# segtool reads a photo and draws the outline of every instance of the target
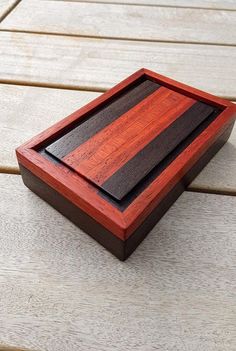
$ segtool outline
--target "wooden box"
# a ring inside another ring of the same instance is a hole
[[[121,260],[125,260],[133,251],[181,193],[227,140],[233,127],[235,115],[235,106],[230,102],[175,81],[145,69],[141,69],[93,101],[32,139],[17,149],[17,156],[24,184],[58,210],[109,250]]]

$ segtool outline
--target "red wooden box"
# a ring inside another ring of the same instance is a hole
[[[17,149],[17,156],[24,184],[89,234],[120,259],[125,260],[132,252],[186,187],[227,140],[233,127],[235,115],[235,106],[230,102],[175,81],[145,69],[141,69],[113,88],[87,105],[40,134]]]

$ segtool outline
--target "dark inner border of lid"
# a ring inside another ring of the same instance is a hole
[[[106,193],[105,191],[98,189],[98,194],[107,201],[122,212],[127,209],[127,208],[147,187],[166,169],[175,158],[179,155],[192,143],[194,139],[204,131],[217,117],[222,111],[216,107],[209,117],[203,122],[185,139],[181,143],[160,163],[139,182],[121,201],[117,201]],[[45,158],[49,160],[55,164],[62,164],[60,161],[46,152],[44,147],[37,151]]]
[[[107,125],[111,123],[110,118],[114,120],[131,108],[160,87],[160,84],[154,82],[146,76],[143,76],[134,82],[126,87],[112,98],[105,101],[100,105],[88,113],[79,121],[75,121],[61,131],[59,136],[55,136],[54,140],[49,142],[36,150],[45,158],[56,164],[61,164],[65,165],[60,159],[82,143]],[[97,187],[99,195],[105,199],[120,211],[124,211],[134,200],[178,155],[210,124],[211,124],[222,111],[222,110],[209,104],[204,105],[210,106],[214,111],[183,140],[160,162],[141,179],[121,200],[117,200],[105,191]],[[81,135],[81,139],[78,145],[78,138],[75,130],[81,127],[84,124]],[[56,156],[51,154],[46,150],[50,150],[50,146],[56,147],[57,152]],[[111,110],[115,105],[115,114],[111,115]],[[125,100],[129,103],[123,104],[119,103]],[[93,123],[86,123],[91,120]],[[67,143],[66,141],[73,141]],[[71,169],[76,174],[76,172]]]

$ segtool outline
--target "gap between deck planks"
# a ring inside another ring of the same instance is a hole
[[[0,32],[0,82],[8,83],[26,82],[30,84],[38,84],[57,87],[71,87],[77,89],[97,90],[99,89],[106,90],[141,67],[145,67],[211,93],[231,99],[236,99],[236,47],[181,44],[176,44],[141,42],[99,39],[90,39],[51,35],[40,35],[11,32]]]
[[[166,42],[195,43],[217,44],[224,45],[236,45],[236,33],[235,29],[236,17],[236,11],[210,10],[155,7],[155,12],[152,7],[110,4],[55,1],[21,0],[18,6],[4,19],[0,25],[0,29],[46,33],[54,33],[70,35],[79,35],[89,37],[137,40],[148,40]],[[228,24],[222,26],[222,22]]]
[[[1,0],[0,3],[0,22],[10,13],[19,2],[21,0]]]
[[[155,6],[170,7],[176,7],[191,8],[202,9],[200,8],[209,9],[214,9],[219,10],[217,9],[230,10],[236,10],[236,5],[235,0],[190,0],[192,1],[186,0],[54,0],[57,1],[61,1],[80,2],[103,3],[107,4],[111,3],[119,4],[124,5],[122,4],[141,5],[150,6],[157,7]]]
[[[0,84],[0,91],[1,98],[0,105],[1,112],[0,127],[0,147],[1,151],[0,156],[0,172],[13,173],[19,173],[19,169],[17,163],[14,149],[40,132],[84,105],[99,95],[98,93],[66,90],[19,86]],[[236,194],[236,129],[235,127],[229,141],[206,167],[190,186],[189,190],[226,193]]]
[[[114,350],[118,351],[171,350],[173,345],[175,350],[183,350],[183,346],[189,351],[202,350],[213,351],[225,348],[229,351],[234,351],[236,342],[235,325],[236,306],[235,302],[236,210],[236,197],[223,196],[185,192],[170,209],[129,259],[124,263],[119,261],[88,236],[34,194],[24,187],[20,177],[0,174],[1,197],[0,202],[0,217],[5,219],[0,222],[0,273],[1,293],[0,336],[3,343],[27,347],[33,350],[61,351],[94,350],[102,351]]]

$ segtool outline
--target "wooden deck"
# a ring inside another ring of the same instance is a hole
[[[133,351],[199,351],[235,351],[236,344],[236,128],[229,141],[194,181],[130,258],[124,263],[120,262],[93,240],[23,186],[13,150],[23,142],[80,107],[125,77],[143,66],[215,94],[236,101],[236,0],[90,0],[86,1],[40,0],[0,0],[0,190],[0,344],[35,350],[50,351],[128,350]]]

